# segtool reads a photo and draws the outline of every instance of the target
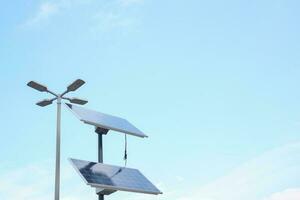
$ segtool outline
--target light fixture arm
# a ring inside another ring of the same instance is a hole
[[[65,91],[60,95],[62,99],[67,99],[68,101],[68,98],[64,98],[62,97],[70,91],[67,90]]]
[[[57,98],[59,95],[55,94],[55,93],[47,89],[46,93],[47,92],[51,94]]]
[[[71,99],[67,97],[63,97],[61,96],[62,99],[70,101]]]
[[[58,98],[59,97],[55,97],[49,100],[52,101],[52,102]]]

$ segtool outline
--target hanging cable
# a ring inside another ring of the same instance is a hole
[[[125,168],[127,164],[127,134],[125,134],[125,147],[124,154],[124,158],[123,158],[125,162]]]

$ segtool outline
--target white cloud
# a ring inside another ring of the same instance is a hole
[[[114,31],[122,31],[126,30],[136,24],[136,19],[125,16],[121,13],[112,11],[100,11],[93,17],[94,24],[91,29],[92,33],[94,33],[96,34],[100,32],[105,33],[105,32]]]
[[[44,21],[49,19],[59,13],[69,8],[71,8],[74,6],[78,6],[91,4],[94,0],[55,0],[49,1],[49,0],[41,3],[38,7],[35,13],[33,13],[32,17],[31,17],[25,21],[22,26],[31,26],[44,22]]]
[[[46,161],[42,161],[44,162],[40,162],[19,168],[1,171],[0,176],[0,200],[9,200],[13,199],[20,200],[52,200],[54,195],[54,169],[48,166],[53,166],[53,163]],[[84,187],[84,184],[79,184],[76,182],[78,177],[74,176],[75,175],[74,171],[71,166],[62,166],[61,175],[61,200],[67,200],[71,199],[73,200],[92,199],[94,196],[89,187]]]
[[[63,14],[68,10],[68,11],[72,12],[72,9],[77,10],[78,13],[78,7],[86,6],[87,10],[91,11],[84,16],[87,18],[81,18],[83,24],[86,23],[89,27],[86,29],[98,37],[98,33],[103,33],[110,32],[114,31],[118,33],[127,32],[131,28],[137,25],[139,21],[139,17],[136,16],[134,9],[130,9],[145,1],[143,0],[114,0],[106,1],[84,0],[47,0],[39,5],[35,13],[22,24],[21,27],[30,27],[41,24],[49,20],[55,16],[59,13],[61,17],[68,17]]]
[[[185,197],[190,200],[241,200],[239,199],[248,200],[260,200],[267,196],[271,195],[273,193],[278,192],[278,188],[283,190],[286,188],[290,188],[296,186],[300,186],[300,175],[299,171],[300,165],[300,143],[294,143],[269,151],[251,160],[238,167],[230,173],[212,182],[201,187],[194,188],[191,192],[192,195]],[[296,193],[295,191],[288,191],[291,196]],[[277,195],[274,194],[273,200]]]
[[[6,200],[11,199],[31,199],[35,200],[40,199],[42,200],[47,199],[45,194],[47,194],[48,187],[47,183],[51,182],[50,178],[51,178],[49,171],[45,169],[46,163],[39,163],[38,165],[32,164],[34,165],[29,165],[22,168],[5,171],[0,174],[0,199]]]
[[[299,200],[300,198],[300,188],[290,188],[292,189],[287,189],[281,192],[278,192],[273,194],[269,197],[263,200]]]
[[[24,26],[31,26],[49,18],[49,17],[53,15],[59,11],[59,5],[58,3],[50,2],[43,2],[39,7],[37,11],[34,15],[34,16],[27,20],[24,24]]]
[[[134,29],[139,24],[140,18],[136,16],[135,12],[131,8],[135,7],[140,4],[144,2],[144,0],[111,0],[102,5],[100,9],[97,10],[92,19],[92,23],[91,32],[96,35],[100,33],[111,32],[113,31],[119,33],[125,33]]]
[[[136,4],[140,4],[144,2],[144,0],[120,0],[120,3],[121,5],[126,7],[132,5]]]
[[[175,177],[178,182],[180,182],[184,181],[184,178],[181,176],[177,176]]]

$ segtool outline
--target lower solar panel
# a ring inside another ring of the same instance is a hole
[[[135,169],[116,166],[108,165],[100,163],[86,161],[74,159],[70,159],[72,164],[87,184],[93,187],[97,187],[109,190],[117,190],[134,192],[152,194],[161,194],[162,192],[155,187],[139,170]]]

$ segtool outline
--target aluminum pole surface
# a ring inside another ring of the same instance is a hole
[[[58,96],[57,101],[57,127],[56,144],[56,158],[55,175],[55,200],[59,200],[60,191],[60,148],[61,126],[61,98],[62,97]]]

